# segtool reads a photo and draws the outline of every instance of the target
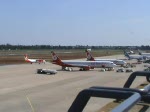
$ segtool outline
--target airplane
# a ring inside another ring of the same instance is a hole
[[[40,63],[38,64],[43,63],[45,64],[46,61],[42,59],[29,59],[26,53],[24,56],[25,61],[31,63],[31,64],[34,63]]]
[[[125,53],[131,54],[135,54],[134,51],[130,50],[131,51]]]
[[[146,56],[150,56],[150,53],[143,53],[139,50],[138,49],[139,55]]]
[[[117,65],[121,65],[122,66],[126,64],[126,62],[122,60],[114,59],[94,59],[94,58],[88,50],[85,50],[88,62],[89,61],[110,61]]]
[[[81,71],[85,71],[96,68],[113,68],[117,65],[112,62],[108,61],[87,61],[73,60],[61,60],[52,50],[51,54],[52,56],[52,63],[57,65],[62,66],[62,70],[65,70],[66,67],[76,67],[80,68]]]
[[[135,59],[139,60],[137,61],[145,60],[145,57],[141,55],[129,55],[125,50],[124,53],[125,57],[126,57],[130,60]]]
[[[146,60],[150,60],[150,53],[143,53],[138,50],[139,54],[139,55],[144,56],[142,57]]]

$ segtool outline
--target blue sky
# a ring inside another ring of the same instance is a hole
[[[123,46],[142,45],[149,45],[150,39],[150,0],[0,0],[0,40],[1,38],[0,44],[7,44],[7,43],[15,45],[61,45],[91,45],[95,46],[100,45],[116,46],[119,45]]]

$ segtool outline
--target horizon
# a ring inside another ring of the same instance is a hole
[[[29,44],[31,45],[23,44],[13,44],[8,43],[4,44],[0,44],[0,46],[4,46],[2,45],[7,46],[112,46],[110,45],[54,45],[48,44],[50,45],[46,44],[31,44],[33,45]],[[150,46],[150,45],[135,45],[135,47],[138,46]],[[130,46],[132,47],[131,44]],[[126,46],[128,46],[127,44]],[[116,46],[116,45],[115,44],[115,46]],[[119,45],[118,44],[118,46],[119,46]],[[134,45],[133,46],[134,48]]]

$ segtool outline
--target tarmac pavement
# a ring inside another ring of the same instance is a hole
[[[76,97],[79,92],[84,89],[94,86],[120,87],[123,87],[124,84],[131,73],[116,73],[116,71],[110,71],[100,72],[99,68],[93,70],[87,71],[79,71],[79,68],[73,68],[73,71],[61,71],[61,67],[50,63],[45,63],[47,64],[28,64],[10,65],[0,66],[0,112],[67,112],[67,111]],[[112,101],[111,99],[101,98],[91,98],[84,110],[86,112],[95,112],[108,103]],[[54,69],[58,71],[58,73],[54,75],[38,74],[35,71],[39,68]],[[131,87],[135,87],[145,81],[145,78],[139,77],[141,78],[137,78],[135,82]],[[138,70],[142,70],[144,69],[143,64],[138,64],[136,68],[133,68],[134,71]],[[121,59],[125,58],[121,55],[116,55],[118,56],[110,56],[106,58],[114,58]],[[118,68],[120,67],[116,67],[115,70]]]

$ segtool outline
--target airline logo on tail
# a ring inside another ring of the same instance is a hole
[[[27,54],[25,54],[24,57],[25,61],[29,61],[28,58]]]
[[[87,56],[87,60],[90,61],[95,61],[95,60],[92,56],[88,50],[85,50]]]
[[[60,65],[62,61],[61,60],[53,51],[51,51],[52,57],[52,61]]]
[[[52,58],[55,62],[57,60],[57,56],[55,55],[53,55]]]

